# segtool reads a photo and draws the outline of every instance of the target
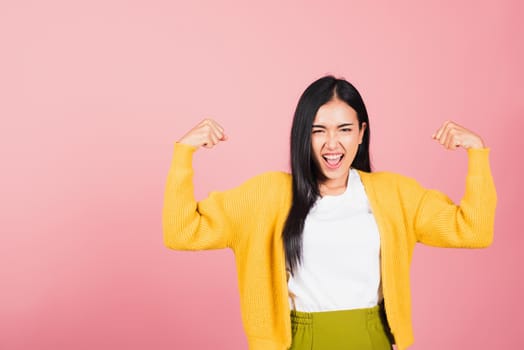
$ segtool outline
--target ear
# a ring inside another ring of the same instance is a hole
[[[367,126],[367,123],[363,122],[360,128],[359,133],[359,144],[361,144],[363,140],[364,133]]]

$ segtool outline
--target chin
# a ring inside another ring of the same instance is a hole
[[[331,169],[323,169],[323,174],[325,178],[330,180],[334,180],[338,179],[342,177],[347,177],[347,175],[350,169],[349,165],[348,167],[340,168],[335,170]]]

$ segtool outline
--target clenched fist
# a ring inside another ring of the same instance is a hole
[[[181,138],[178,142],[181,143],[191,145],[195,147],[199,147],[212,148],[221,141],[227,140],[227,136],[225,135],[224,130],[217,122],[211,119],[205,119],[197,125]]]
[[[439,142],[443,146],[448,149],[455,149],[459,147],[462,147],[466,149],[473,148],[484,148],[485,146],[483,140],[477,135],[471,131],[459,125],[452,121],[446,121],[432,136],[432,138]]]

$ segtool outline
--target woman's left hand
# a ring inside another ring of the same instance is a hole
[[[477,135],[471,131],[459,125],[452,121],[446,121],[431,137],[436,140],[446,148],[452,150],[457,148],[462,147],[466,149],[473,148],[484,148],[485,146],[483,141],[480,136]]]

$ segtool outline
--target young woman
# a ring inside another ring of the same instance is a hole
[[[312,83],[301,96],[294,117],[291,133],[291,173],[270,172],[259,175],[229,191],[215,192],[200,202],[195,202],[192,178],[192,153],[201,147],[210,148],[227,139],[224,129],[214,120],[205,120],[192,129],[175,144],[172,164],[167,181],[163,214],[164,242],[168,248],[188,250],[231,248],[234,252],[237,266],[243,323],[250,350],[319,349],[342,349],[375,350],[390,349],[393,341],[400,350],[406,349],[413,341],[410,298],[409,270],[414,244],[419,242],[433,246],[475,248],[486,247],[492,243],[496,194],[489,166],[488,150],[479,136],[453,122],[445,122],[432,137],[446,149],[465,148],[468,153],[468,171],[465,194],[458,206],[440,192],[426,189],[410,178],[387,172],[371,173],[369,157],[370,125],[364,103],[358,91],[347,81],[327,76]]]

